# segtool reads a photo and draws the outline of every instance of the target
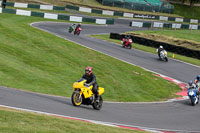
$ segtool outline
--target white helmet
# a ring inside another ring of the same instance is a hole
[[[163,46],[158,47],[161,48],[163,48]]]

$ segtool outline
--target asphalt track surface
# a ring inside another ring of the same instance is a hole
[[[114,103],[104,102],[102,109],[99,111],[95,110],[90,106],[86,106],[76,107],[72,106],[70,98],[57,97],[44,95],[21,91],[14,89],[0,87],[0,104],[10,106],[21,108],[34,110],[51,113],[81,118],[106,122],[117,123],[131,126],[135,126],[146,127],[152,129],[164,129],[183,132],[191,132],[193,131],[200,132],[199,122],[200,124],[199,114],[200,106],[198,105],[192,107],[189,100],[178,101],[163,103]],[[83,25],[83,31],[78,37],[68,33],[66,28],[71,24],[64,23],[60,23],[42,22],[40,23],[35,23],[31,26],[39,28],[66,39],[71,40],[85,46],[100,52],[114,57],[129,63],[137,65],[150,70],[173,78],[181,81],[186,82],[194,78],[200,72],[200,68],[192,65],[183,63],[175,60],[169,59],[169,62],[163,62],[158,59],[157,55],[152,54],[133,49],[132,50],[121,48],[121,46],[111,43],[97,39],[87,37],[88,34],[98,34],[114,32],[121,33],[119,32],[138,30],[142,30],[144,29],[135,28],[120,24],[120,23],[110,26],[87,25]]]

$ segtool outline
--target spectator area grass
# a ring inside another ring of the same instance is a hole
[[[96,75],[98,84],[106,89],[103,97],[105,100],[114,101],[157,101],[164,100],[175,97],[175,93],[181,90],[178,86],[170,82],[155,76],[150,72],[148,72],[136,66],[131,65],[89,49],[86,48],[43,31],[37,29],[30,26],[30,23],[37,21],[44,21],[45,19],[34,17],[19,16],[11,14],[0,14],[0,29],[2,34],[0,34],[0,85],[35,92],[70,97],[73,91],[72,84],[82,76],[86,66],[92,66]],[[68,34],[66,30],[66,36]]]

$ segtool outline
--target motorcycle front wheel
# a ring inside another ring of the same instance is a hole
[[[132,47],[131,43],[128,47],[130,50]]]
[[[195,98],[192,97],[190,98],[192,106],[196,105],[195,104]]]
[[[82,102],[82,97],[81,97],[79,92],[73,92],[71,99],[73,105],[76,106],[80,106]]]
[[[99,110],[102,108],[103,100],[100,94],[99,98],[99,102],[97,102],[95,101],[92,106],[93,106],[94,109]]]
[[[165,61],[168,62],[168,58],[166,57],[165,56]]]

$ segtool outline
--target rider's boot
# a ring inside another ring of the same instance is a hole
[[[95,99],[96,97],[96,102],[99,102],[100,99],[99,94],[96,94]]]

